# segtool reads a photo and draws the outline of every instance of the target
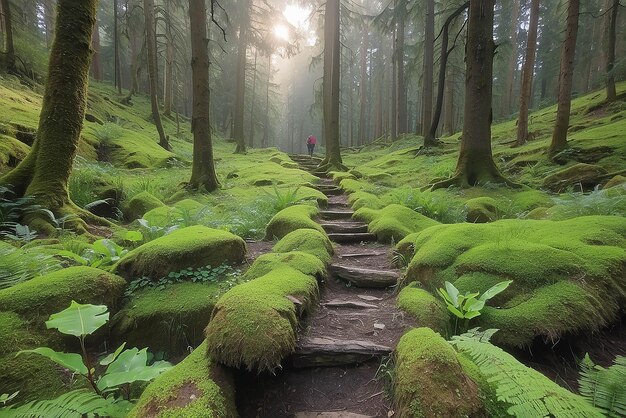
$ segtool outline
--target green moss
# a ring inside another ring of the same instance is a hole
[[[328,175],[332,176],[333,180],[336,184],[340,184],[341,181],[345,179],[349,179],[356,180],[356,178],[353,174],[346,172],[340,172],[332,171],[328,173],[330,174]]]
[[[546,177],[543,182],[543,187],[556,192],[562,191],[571,186],[582,184],[588,189],[592,189],[597,185],[602,184],[602,179],[608,172],[606,169],[600,166],[580,163],[573,166],[557,171],[557,172]]]
[[[413,282],[403,289],[399,294],[397,300],[398,307],[406,312],[414,318],[418,326],[423,327],[427,327],[441,333],[446,333],[449,323],[450,315],[445,305],[442,301],[425,290],[418,287],[417,283]]]
[[[624,176],[618,175],[611,178],[605,185],[604,183],[603,189],[607,189],[626,184],[626,177]]]
[[[471,199],[466,202],[467,214],[467,221],[473,223],[483,223],[492,222],[499,218],[498,213],[498,204],[496,200],[490,197],[480,197],[478,198]]]
[[[12,168],[26,156],[30,150],[29,146],[10,136],[0,134],[0,173],[4,173]]]
[[[447,280],[454,283],[461,291],[483,291],[500,281],[513,279],[513,285],[489,303],[502,309],[486,308],[489,313],[479,318],[484,327],[502,329],[498,336],[500,343],[512,345],[530,344],[535,337],[556,338],[565,333],[594,330],[616,319],[626,298],[626,285],[621,278],[626,264],[626,218],[594,216],[577,218],[564,221],[505,220],[487,224],[444,225],[428,229],[410,238],[416,250],[407,272],[408,280],[418,280],[433,292]],[[407,239],[402,246],[410,244]]]
[[[348,200],[352,208],[356,210],[361,208],[378,209],[382,209],[385,205],[381,199],[375,195],[371,193],[363,191],[358,191],[349,195]]]
[[[188,282],[170,285],[165,289],[150,288],[139,292],[132,296],[124,308],[113,317],[112,324],[112,333],[118,341],[126,341],[129,346],[148,347],[151,352],[163,351],[173,355],[183,352],[189,346],[196,347],[204,338],[203,331],[210,319],[213,308],[221,291],[219,284],[205,284]]]
[[[286,265],[280,265],[269,273],[251,281],[234,287],[219,300],[214,311],[214,315],[206,329],[209,353],[211,357],[222,363],[232,367],[244,367],[250,370],[271,371],[280,366],[282,359],[291,353],[296,345],[299,310],[307,311],[318,298],[318,284],[316,279]],[[297,306],[293,300],[299,301]]]
[[[139,219],[147,212],[156,208],[166,206],[158,198],[147,192],[142,192],[133,197],[127,202],[125,203],[124,212],[126,219],[131,220]]]
[[[173,207],[161,206],[153,209],[147,212],[143,215],[143,219],[147,220],[149,225],[161,227],[169,226],[177,223],[180,219],[191,218],[199,218],[208,207],[192,199],[184,199],[174,204]]]
[[[374,210],[366,208],[359,209],[353,217],[369,224],[369,231],[377,236],[380,241],[385,242],[398,241],[410,234],[421,231],[432,226],[438,225],[439,223],[404,206],[393,204],[379,210]]]
[[[147,243],[131,251],[125,256],[113,267],[113,271],[128,279],[143,277],[150,277],[155,279],[166,276],[169,272],[178,271],[189,267],[196,268],[207,266],[218,266],[225,263],[233,264],[242,262],[245,257],[246,249],[245,242],[240,238],[226,231],[213,229],[202,226],[192,226],[175,231],[170,234]]]
[[[287,208],[279,212],[271,219],[266,229],[265,239],[270,240],[276,238],[282,238],[289,233],[299,229],[311,229],[323,232],[322,227],[312,219],[318,215],[319,211],[316,207],[308,205],[295,205]]]
[[[254,279],[260,277],[269,273],[281,265],[288,265],[306,275],[320,278],[325,276],[326,270],[325,263],[314,255],[300,251],[290,251],[292,252],[270,253],[264,254],[257,258],[251,267],[245,272],[244,280],[249,279]]]
[[[206,354],[206,344],[202,344],[190,355],[184,360],[173,368],[155,379],[146,389],[127,418],[155,417],[160,418],[234,418],[238,416],[235,404],[234,384],[227,371],[214,363]]]
[[[299,229],[288,234],[281,239],[274,247],[272,251],[276,253],[288,253],[294,251],[303,252],[314,256],[324,263],[329,263],[334,253],[333,247],[328,237],[325,233],[310,229]]]
[[[485,415],[480,397],[480,387],[464,373],[464,370],[453,347],[438,334],[429,328],[419,328],[410,331],[402,337],[396,349],[396,359],[394,393],[398,416],[402,418],[407,417],[453,417],[476,416]]]
[[[98,269],[87,267],[71,267],[41,276],[0,291],[0,310],[17,312],[24,317],[31,319],[47,320],[50,314],[61,311],[69,306],[71,301],[74,300],[79,303],[104,304],[111,308],[116,307],[121,297],[126,283],[122,278]]]

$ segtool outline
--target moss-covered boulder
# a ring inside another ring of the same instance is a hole
[[[565,333],[590,332],[606,325],[617,319],[626,300],[626,282],[622,279],[626,266],[626,218],[604,216],[590,216],[561,221],[505,220],[487,224],[469,224],[443,225],[426,230],[414,237],[415,254],[410,263],[407,273],[408,280],[419,281],[432,293],[446,281],[450,281],[462,291],[483,292],[500,281],[514,280],[507,290],[491,300],[475,323],[486,328],[500,328],[493,340],[504,345],[521,346],[530,344],[534,338],[540,337],[555,340]]]
[[[442,300],[425,290],[420,288],[415,281],[401,290],[397,299],[397,304],[399,308],[406,312],[415,319],[417,326],[430,328],[438,332],[446,333],[450,320],[450,314]]]
[[[579,163],[559,171],[546,177],[543,182],[543,187],[549,190],[556,192],[563,191],[572,186],[577,187],[581,187],[585,190],[592,190],[598,185],[602,184],[604,177],[609,173],[603,166]]]
[[[307,205],[295,205],[287,208],[277,213],[270,221],[266,229],[265,240],[271,240],[275,238],[282,238],[289,233],[299,229],[311,229],[323,232],[322,228],[318,223],[313,220],[319,213],[318,207]]]
[[[175,203],[172,207],[166,206],[160,206],[150,210],[143,215],[143,218],[148,221],[149,226],[153,226],[164,227],[176,224],[183,219],[197,218],[202,216],[206,212],[208,212],[208,207],[192,199],[185,199]]]
[[[360,220],[369,224],[369,231],[377,236],[379,241],[384,242],[399,241],[410,234],[421,231],[432,226],[439,225],[439,222],[429,218],[402,205],[393,204],[379,210],[375,210],[363,207],[355,212],[354,218]]]
[[[329,263],[334,252],[332,244],[327,235],[323,232],[311,229],[299,229],[286,235],[274,246],[272,251],[276,253],[288,253],[294,251],[303,252],[314,256],[324,263]]]
[[[291,252],[271,253],[264,254],[258,257],[250,268],[245,272],[244,279],[252,279],[260,277],[269,273],[279,265],[288,265],[306,275],[322,278],[326,275],[326,266],[324,262],[312,254],[300,251],[289,251]]]
[[[113,271],[125,278],[130,279],[145,277],[156,279],[166,276],[170,272],[179,271],[186,268],[198,268],[210,265],[214,267],[224,264],[235,264],[240,263],[244,260],[246,252],[245,242],[240,238],[229,232],[201,226],[192,226],[175,231],[170,234],[147,243],[131,251],[114,266]]]
[[[26,318],[43,322],[52,314],[67,308],[74,299],[77,303],[102,304],[112,308],[117,306],[122,296],[126,282],[122,278],[99,269],[81,266],[67,268],[41,276],[0,291],[0,311],[10,311],[15,312]]]
[[[125,218],[130,221],[142,218],[144,214],[153,209],[165,206],[165,204],[156,197],[148,192],[141,192],[127,201],[124,205],[123,210]]]
[[[30,150],[30,147],[22,142],[10,136],[0,134],[0,173],[3,173],[15,167],[22,160],[23,160]]]
[[[200,417],[213,418],[234,418],[238,416],[235,403],[235,392],[233,379],[229,372],[215,363],[206,354],[206,344],[202,344],[180,363],[160,376],[147,386],[133,410],[129,413],[128,418],[196,418]]]
[[[402,337],[396,349],[396,361],[394,391],[394,397],[396,405],[396,412],[400,418],[428,417],[450,417],[487,416],[481,397],[480,385],[466,374],[459,356],[451,345],[438,334],[429,328],[419,328],[410,331]]]
[[[486,223],[496,221],[499,217],[498,204],[496,200],[490,197],[478,197],[467,201],[465,203],[467,211],[466,220],[471,223]]]
[[[626,177],[621,175],[617,175],[612,178],[607,182],[604,184],[603,189],[607,189],[619,186],[626,184]]]
[[[111,334],[120,342],[126,341],[130,347],[148,347],[150,352],[166,352],[172,355],[182,353],[188,346],[197,347],[204,339],[204,329],[210,320],[211,314],[220,293],[220,286],[216,284],[207,284],[186,282],[169,285],[164,289],[152,288],[143,290],[133,295],[123,309],[114,316],[111,323]]]

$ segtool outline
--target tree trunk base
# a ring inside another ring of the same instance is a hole
[[[247,152],[246,146],[244,145],[238,144],[236,147],[235,152],[233,153],[238,154],[246,154]]]
[[[463,166],[458,169],[454,177],[434,184],[430,189],[432,191],[453,186],[461,188],[468,188],[488,184],[498,184],[513,188],[521,188],[522,186],[507,179],[503,176],[494,164],[491,164],[486,167],[481,167]]]

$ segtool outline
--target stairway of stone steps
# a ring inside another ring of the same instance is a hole
[[[251,411],[240,411],[243,417],[301,417],[352,418],[387,417],[392,403],[386,398],[385,383],[379,370],[393,350],[401,336],[411,324],[395,304],[395,287],[400,276],[398,271],[391,263],[391,246],[377,243],[375,235],[369,233],[367,224],[352,219],[353,212],[343,191],[322,173],[317,173],[317,167],[321,160],[305,156],[292,156],[302,169],[315,173],[321,179],[313,186],[329,197],[328,207],[321,211],[318,221],[335,245],[335,255],[329,268],[329,275],[321,284],[320,305],[304,322],[295,352],[288,360],[285,370],[272,377],[267,377],[246,389],[254,400],[249,407]]]

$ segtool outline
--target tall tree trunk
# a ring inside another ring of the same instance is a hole
[[[205,0],[189,0],[190,25],[191,37],[192,58],[191,62],[192,68],[193,100],[192,130],[194,137],[193,162],[191,179],[188,186],[196,190],[203,188],[210,192],[214,191],[220,186],[215,171],[212,143],[212,135],[210,125],[210,105],[209,72],[208,40],[206,28],[207,24],[206,19],[207,14]]]
[[[559,78],[559,91],[556,121],[551,144],[548,151],[549,156],[553,156],[567,147],[567,134],[569,126],[570,113],[571,109],[571,95],[573,79],[575,53],[579,19],[580,0],[569,0],[568,13],[566,27],[566,36],[562,47]]]
[[[246,81],[245,72],[247,47],[248,45],[247,34],[249,22],[249,9],[250,7],[249,0],[244,0],[241,9],[242,16],[239,31],[238,54],[236,74],[236,93],[234,105],[233,135],[237,145],[235,153],[246,153],[246,148],[244,128],[245,104],[245,93]]]
[[[254,61],[253,66],[253,83],[251,103],[250,119],[250,123],[249,146],[254,148],[254,137],[256,120],[255,115],[256,88],[257,80],[257,67],[258,51],[255,47]]]
[[[517,130],[517,138],[515,146],[520,146],[524,144],[528,141],[528,136],[529,110],[532,99],[532,90],[537,44],[537,35],[539,14],[540,4],[540,0],[531,0],[531,5],[527,44],[524,63],[522,69],[522,78],[520,90],[520,109]]]
[[[396,49],[395,53],[397,77],[397,113],[396,136],[408,132],[407,92],[405,76],[405,31],[406,7],[404,1],[397,1],[397,8],[396,12],[397,26]]]
[[[362,35],[360,57],[360,99],[359,124],[358,145],[364,145],[366,140],[366,134],[368,121],[367,118],[367,108],[368,104],[367,99],[368,94],[367,89],[368,74],[367,73],[367,59],[369,48],[369,24],[365,24],[362,31]]]
[[[268,63],[265,98],[265,109],[264,128],[262,144],[263,149],[269,147],[269,125],[270,115],[269,108],[270,86],[271,80],[272,62],[271,55],[268,55]]]
[[[432,107],[434,78],[434,24],[435,0],[426,0],[426,19],[425,26],[423,80],[422,115],[422,133],[425,137],[425,146],[431,146],[435,144],[436,124],[434,127],[435,133],[432,132],[433,111]],[[442,63],[440,68],[444,69],[443,74],[440,74],[440,83],[445,77],[445,67],[446,63]],[[442,56],[447,62],[448,54],[446,45],[442,52]],[[439,90],[443,93],[443,85],[439,85]],[[446,27],[446,43],[447,44],[448,33]],[[441,94],[441,101],[443,98],[443,94]],[[440,114],[441,108],[438,109]]]
[[[118,0],[114,0],[114,19],[113,17],[114,25],[114,64],[115,80],[115,84],[118,90],[118,94],[122,93],[121,67],[120,59],[119,44],[118,16],[119,11],[118,6]]]
[[[508,115],[512,113],[513,105],[513,88],[515,76],[518,66],[518,47],[519,17],[521,4],[521,0],[513,0],[512,5],[513,6],[511,23],[511,31],[509,35],[511,48],[507,67],[507,71],[504,88],[505,100],[505,107],[504,112]]]
[[[159,142],[160,146],[167,150],[171,150],[170,144],[165,134],[162,124],[157,96],[158,88],[157,66],[156,47],[155,21],[154,14],[154,0],[143,0],[146,35],[146,40],[148,56],[148,73],[149,77],[152,114],[159,136]]]
[[[10,185],[18,196],[33,196],[37,203],[59,215],[80,212],[81,217],[90,217],[71,202],[68,191],[68,182],[74,158],[77,151],[86,108],[87,92],[91,55],[91,40],[96,17],[96,8],[97,0],[59,0],[56,34],[50,54],[47,80],[36,139],[28,155],[18,166],[0,179],[1,185]],[[40,231],[51,226],[40,220],[33,220],[33,225]]]
[[[390,126],[390,134],[391,138],[395,139],[398,135],[397,123],[398,119],[397,115],[398,113],[398,102],[397,98],[398,94],[397,67],[397,50],[396,46],[397,42],[397,26],[394,31],[393,42],[392,40],[393,46],[392,64],[391,95],[391,112],[389,120]]]
[[[340,0],[327,0],[326,5],[324,24],[324,60],[323,83],[323,100],[326,149],[326,154],[325,158],[321,164],[321,168],[326,169],[346,169],[343,165],[340,150],[339,123],[340,101],[340,13]]]
[[[446,82],[446,66],[450,55],[455,46],[448,49],[449,37],[449,28],[453,21],[464,11],[469,7],[469,1],[467,1],[447,18],[443,25],[442,32],[441,51],[439,75],[437,100],[436,103],[435,111],[432,117],[432,121],[428,121],[424,120],[423,123],[429,123],[429,127],[424,140],[424,146],[429,147],[436,146],[438,143],[436,136],[443,106],[444,90]],[[424,103],[424,115],[427,115],[426,106],[433,107],[425,98]],[[432,97],[432,87],[428,90],[425,86],[424,92],[430,91]]]
[[[170,9],[170,2],[165,0],[166,14],[165,20],[166,28],[166,46],[164,92],[164,108],[163,113],[166,117],[170,117],[171,113],[173,97],[173,79],[174,57],[175,53],[172,28]]]
[[[100,57],[100,44],[99,27],[97,21],[92,36],[92,47],[93,53],[91,67],[91,71],[93,78],[97,81],[102,81],[102,67]]]
[[[464,114],[464,125],[459,156],[454,178],[433,185],[434,189],[456,185],[463,187],[470,187],[489,182],[500,183],[508,183],[501,175],[493,160],[491,144],[491,119],[493,72],[493,59],[495,48],[493,37],[494,0],[471,0],[469,8],[469,19],[467,33],[466,56],[466,87]]]
[[[618,15],[620,4],[620,0],[613,0],[612,8],[610,14],[610,21],[607,30],[608,30],[607,55],[607,63],[606,70],[607,74],[606,79],[607,97],[607,101],[611,102],[617,100],[617,95],[614,75],[613,70],[615,63],[616,35]]]
[[[46,35],[46,45],[49,49],[54,39],[55,11],[55,4],[54,0],[44,0],[43,6],[44,20]]]
[[[16,73],[17,71],[15,53],[13,35],[12,16],[10,2],[9,0],[1,0],[3,15],[3,20],[5,28],[5,47],[4,66],[7,71],[11,73]]]

